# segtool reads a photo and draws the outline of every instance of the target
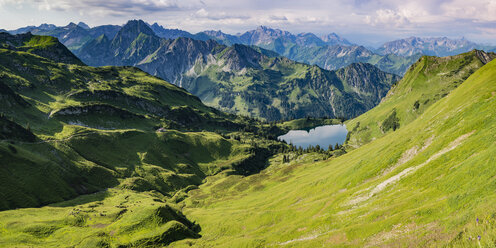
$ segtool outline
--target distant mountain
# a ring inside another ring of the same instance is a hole
[[[28,26],[20,28],[13,30],[11,30],[7,31],[11,34],[20,34],[22,33],[33,32],[31,31],[37,28],[40,28],[45,25],[47,24],[43,24],[38,27],[34,26]]]
[[[411,64],[412,64],[420,58],[420,54],[413,55],[408,57],[391,54],[385,55],[379,55],[361,46],[352,45],[354,46],[335,45],[333,46],[307,47],[295,46],[287,50],[283,55],[297,61],[310,64],[314,64],[326,69],[331,70],[342,68],[352,63],[356,63],[360,62],[373,64],[383,71],[399,75],[403,75]]]
[[[97,26],[89,29],[88,31],[91,37],[95,38],[101,36],[101,35],[105,35],[108,39],[113,39],[114,37],[121,28],[121,26],[117,25],[103,25],[101,26]]]
[[[303,33],[295,35],[289,32],[262,26],[242,34],[234,35],[227,34],[220,31],[205,31],[194,34],[178,29],[168,29],[156,23],[151,25],[143,22],[151,31],[147,35],[152,33],[159,38],[172,39],[183,37],[204,41],[211,39],[225,45],[242,44],[261,47],[300,62],[314,64],[326,69],[331,70],[342,68],[352,63],[364,62],[374,64],[382,70],[399,75],[403,75],[406,70],[421,55],[414,55],[409,57],[395,56],[394,59],[386,58],[367,49],[363,47],[355,45],[333,33],[319,38],[313,33]],[[109,49],[98,49],[90,52],[88,48],[94,47],[95,42],[103,44],[113,39],[122,27],[115,25],[104,25],[91,28],[82,22],[77,24],[73,23],[60,28],[50,24],[44,24],[37,27],[33,26],[10,31],[10,33],[32,32],[33,34],[55,36],[65,45],[84,60],[90,57],[100,57],[99,63],[93,59],[94,65],[109,64],[103,57],[114,56],[104,53]],[[85,46],[87,52],[78,52]],[[111,64],[118,64],[118,60],[110,63]],[[101,35],[106,36],[105,40]]]
[[[242,34],[234,35],[226,34],[220,31],[205,31],[198,34],[203,34],[212,38],[224,44],[228,45],[237,43],[239,44],[263,46],[263,47],[274,46],[276,52],[282,52],[284,51],[276,48],[282,45],[286,46],[290,44],[295,44],[301,46],[308,46],[313,47],[313,46],[336,45],[351,45],[350,42],[334,33],[320,38],[312,33],[302,33],[295,35],[289,32],[264,26],[259,26],[257,29],[248,31]]]
[[[308,116],[354,117],[375,106],[386,93],[391,85],[400,78],[384,72],[369,64],[355,64],[338,71],[330,71],[279,57],[275,53],[259,48],[238,44],[229,47],[212,40],[204,41],[181,37],[174,40],[161,38],[155,35],[151,27],[141,20],[133,20],[124,25],[113,39],[109,40],[102,36],[87,43],[77,54],[82,60],[90,65],[127,65],[136,66],[151,74],[158,76],[184,88],[199,97],[206,104],[229,112],[264,118],[268,120],[278,120],[288,118],[300,118]],[[258,39],[264,39],[256,35],[252,35]]]
[[[257,29],[245,32],[245,33],[239,36],[240,40],[243,44],[254,45],[258,45],[267,44],[277,41],[275,40],[284,41],[293,41],[294,43],[296,37],[292,34],[290,32],[284,31],[277,29],[272,29],[268,27],[264,26],[259,26]]]
[[[402,56],[398,55],[392,56],[388,54],[384,55],[378,54],[362,46],[355,45],[334,33],[319,37],[311,33],[303,33],[295,35],[289,32],[262,26],[255,29],[235,36],[224,33],[220,31],[207,31],[197,34],[194,38],[204,40],[210,37],[223,44],[239,44],[254,45],[277,52],[281,55],[302,63],[314,64],[329,70],[333,70],[345,67],[353,63],[359,63],[361,62],[374,64],[383,71],[399,75],[403,75],[411,64],[412,64],[422,55],[418,54],[414,54],[410,56]],[[207,37],[198,36],[202,34]]]
[[[227,34],[219,30],[217,31],[211,30],[207,30],[209,31],[204,31],[197,34],[196,33],[196,38],[200,38],[198,39],[203,40],[213,39],[225,45],[242,44],[243,44],[238,36]]]
[[[333,33],[326,35],[321,37],[321,38],[326,44],[330,46],[339,45],[349,45],[349,46],[353,45],[352,43],[345,39],[339,36],[335,33]]]
[[[43,24],[39,26],[30,26],[14,30],[7,31],[12,34],[18,34],[25,33],[29,32],[35,35],[46,35],[58,38],[61,43],[62,43],[72,51],[75,51],[79,49],[87,42],[98,37],[103,34],[107,36],[107,38],[112,39],[121,27],[114,25],[106,25],[90,28],[86,23],[80,22],[77,24],[71,22],[66,26],[58,27],[52,24]]]
[[[87,24],[83,22],[78,22],[80,23],[76,24],[84,29],[90,29],[90,28]]]
[[[399,75],[403,75],[409,67],[413,63],[422,55],[446,56],[458,54],[475,49],[487,51],[495,51],[496,47],[478,44],[465,39],[453,40],[446,38],[424,38],[412,37],[386,43],[378,49],[368,48],[356,45],[334,33],[318,37],[312,33],[293,34],[289,32],[264,26],[260,26],[253,30],[234,35],[212,30],[205,31],[194,34],[183,30],[165,28],[157,23],[151,24],[146,23],[157,37],[168,39],[183,37],[204,41],[212,39],[224,45],[242,44],[258,46],[299,62],[314,64],[326,69],[332,70],[342,68],[350,64],[359,62],[370,63],[387,72]],[[72,23],[63,27],[58,27],[52,24],[43,24],[39,26],[30,26],[7,32],[14,34],[29,32],[39,35],[47,35],[56,37],[72,51],[76,53],[88,42],[97,38],[103,34],[111,41],[122,27],[117,25],[104,25],[91,28],[82,22],[77,24]]]
[[[181,30],[177,29],[167,29],[160,25],[156,23],[152,24],[154,25],[150,25],[151,30],[159,37],[169,39],[175,39],[179,37],[185,37],[192,38],[195,36],[194,35],[186,31]]]
[[[416,54],[422,54],[434,56],[447,56],[454,55],[470,51],[474,49],[481,48],[481,46],[465,39],[449,39],[445,37],[437,38],[428,38],[411,37],[407,38],[388,42],[381,46],[377,51],[381,54],[394,54],[402,56],[410,56]]]

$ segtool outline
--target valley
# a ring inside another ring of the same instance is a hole
[[[201,1],[199,11],[194,3],[155,1],[107,2],[79,3],[81,19],[104,14],[119,20],[151,11],[154,16],[194,11],[181,17],[181,23],[194,22],[194,32],[137,19],[121,25],[108,24],[91,26],[78,21],[65,26],[51,24],[31,25],[14,29],[9,25],[0,30],[0,247],[99,247],[103,248],[150,247],[493,247],[496,242],[495,156],[496,152],[496,54],[493,45],[461,38],[425,36],[439,27],[434,26],[417,36],[402,39],[421,24],[398,17],[413,13],[379,9],[360,19],[369,28],[359,37],[367,37],[379,27],[382,40],[397,37],[374,47],[362,45],[328,30],[331,24],[273,15],[256,23],[273,23],[276,29],[262,24],[251,30],[234,34],[203,28],[226,18],[223,28],[240,24],[236,30],[246,30],[256,13],[265,11],[262,3],[239,4],[251,12],[244,14],[210,11],[208,1]],[[344,17],[351,18],[373,7],[374,1],[358,2],[343,11],[358,10]],[[60,2],[57,7],[47,0],[37,11],[59,11],[74,3]],[[333,23],[336,30],[344,31],[357,23]],[[395,25],[383,28],[374,13]],[[288,8],[298,6],[295,16],[307,6],[288,2]],[[0,12],[10,7],[13,3],[0,1]],[[32,11],[20,1],[18,11]],[[281,23],[291,23],[292,32],[286,31]],[[312,33],[325,25],[325,33]],[[89,3],[93,12],[83,12]],[[474,30],[484,30],[473,21]],[[306,31],[309,22],[315,26]]]

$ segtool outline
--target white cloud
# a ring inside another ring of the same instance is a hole
[[[216,21],[220,21],[220,20],[224,21],[227,19],[236,19],[245,20],[250,18],[249,16],[245,15],[239,15],[229,14],[225,12],[221,11],[222,12],[215,12],[213,13],[209,12],[203,8],[199,10],[192,16],[199,18],[204,18]]]
[[[496,21],[496,0],[479,0],[475,1],[457,0],[452,0],[454,1],[447,2],[442,5],[441,8],[444,12],[445,15],[454,18],[459,18],[470,19],[480,21]]]
[[[202,6],[202,2],[199,0],[128,0],[108,0],[104,1],[96,0],[82,0],[78,1],[68,0],[31,0],[30,2],[37,4],[40,10],[69,11],[77,11],[92,15],[102,15],[109,14],[113,15],[140,14],[147,14],[168,11],[193,9]]]
[[[367,15],[365,18],[365,22],[368,24],[375,26],[398,27],[402,27],[405,25],[410,23],[409,19],[403,15],[403,14],[390,9],[378,9],[373,16]]]
[[[81,0],[0,0],[0,10],[9,15],[0,16],[0,22],[5,26],[22,25],[35,15],[38,22],[61,24],[70,22],[84,21],[91,25],[112,24],[123,24],[129,19],[143,19],[149,22],[157,22],[167,27],[179,28],[194,32],[210,29],[221,29],[226,32],[235,33],[252,29],[259,25],[265,25],[294,32],[313,32],[319,34],[334,32],[349,37],[376,37],[382,39],[399,38],[412,35],[423,36],[456,36],[479,37],[496,42],[496,35],[483,33],[496,25],[496,0],[412,0],[408,1],[388,0],[304,0],[233,0],[229,1],[221,0]],[[25,9],[33,9],[30,13]],[[41,13],[33,13],[39,9]],[[19,17],[12,20],[12,16]],[[28,23],[34,25],[40,23]]]

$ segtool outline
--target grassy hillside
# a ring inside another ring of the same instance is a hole
[[[204,105],[195,97],[181,89],[149,75],[135,68],[97,68],[56,63],[29,53],[4,49],[0,49],[0,66],[3,89],[1,99],[2,125],[2,160],[11,166],[3,167],[2,209],[43,205],[119,184],[119,179],[131,177],[141,178],[162,179],[162,184],[150,182],[150,188],[168,194],[188,185],[201,183],[201,178],[227,168],[231,162],[249,155],[249,146],[235,140],[227,140],[215,133],[185,133],[166,129],[174,128],[182,130],[208,130],[238,131],[250,125],[241,119],[221,113]],[[224,167],[211,168],[214,161],[223,161]],[[176,183],[168,182],[170,176],[175,177]],[[159,128],[165,129],[160,132],[154,132]],[[195,148],[193,153],[187,149]],[[35,187],[39,184],[45,187]]]
[[[401,81],[394,85],[387,95],[378,106],[364,114],[346,123],[351,132],[348,145],[352,147],[357,147],[394,130],[398,126],[400,127],[406,125],[414,120],[424,112],[430,106],[449,94],[454,89],[455,89],[472,74],[491,60],[496,57],[496,54],[474,50],[474,51],[454,56],[438,58],[440,57],[425,56],[412,66]]]
[[[154,131],[158,126],[180,128],[188,130],[193,130],[201,126],[202,130],[216,127],[236,129],[242,127],[239,123],[244,121],[234,116],[230,116],[203,105],[199,99],[182,89],[150,75],[136,68],[128,67],[103,67],[97,68],[85,66],[62,64],[43,58],[27,52],[21,52],[8,49],[0,49],[0,77],[6,89],[14,95],[22,95],[24,100],[30,103],[31,107],[18,109],[10,107],[8,103],[0,107],[0,111],[9,114],[19,122],[24,124],[30,123],[33,130],[43,129],[45,135],[48,131],[52,135],[61,129],[61,123],[77,123],[84,126],[99,127],[107,129],[126,127],[132,127]],[[121,116],[125,119],[123,123]],[[22,109],[19,113],[15,112]]]
[[[139,245],[163,245],[179,239],[199,237],[199,227],[188,220],[180,211],[169,205],[182,200],[188,191],[197,187],[208,175],[246,175],[255,173],[265,168],[267,158],[286,145],[274,140],[274,135],[283,132],[286,128],[265,124],[251,119],[225,114],[203,104],[201,100],[182,89],[133,67],[105,67],[97,68],[76,64],[61,63],[30,50],[21,50],[14,46],[4,46],[0,51],[0,166],[0,247],[25,246],[48,246],[61,245],[90,247],[112,245],[134,246]],[[38,44],[46,38],[33,36],[31,41]],[[12,211],[20,214],[12,218]],[[55,46],[61,45],[55,38]],[[20,36],[10,36],[14,40]],[[47,206],[40,209],[29,208]],[[18,208],[22,210],[4,211]],[[29,225],[20,223],[30,221]]]
[[[278,246],[301,247],[332,246],[348,247],[374,246],[491,246],[496,242],[494,164],[496,125],[496,61],[488,62],[495,56],[477,51],[447,58],[423,57],[393,89],[383,103],[368,113],[346,124],[353,129],[346,148],[328,152],[302,152],[274,140],[274,136],[288,129],[341,122],[336,120],[306,118],[278,124],[267,124],[222,113],[204,105],[198,99],[182,89],[131,67],[108,67],[96,68],[80,65],[59,63],[29,52],[7,47],[0,49],[0,212],[0,247],[163,247],[255,247]],[[336,73],[346,79],[352,72],[344,70]],[[415,112],[409,111],[413,104]]]
[[[233,247],[275,246],[304,247],[327,246],[466,246],[470,247],[491,246],[496,241],[495,222],[494,172],[492,168],[496,147],[494,142],[496,117],[493,113],[496,106],[496,62],[494,61],[479,69],[445,97],[430,106],[415,120],[386,135],[344,155],[329,161],[315,163],[295,160],[289,164],[282,164],[278,158],[272,160],[272,166],[259,174],[244,178],[231,177],[218,179],[212,178],[198,189],[190,191],[190,196],[182,206],[183,212],[202,226],[201,239],[174,243],[178,248],[192,244],[196,247]]]
[[[200,229],[198,225],[190,221],[180,212],[163,201],[160,195],[152,192],[144,193],[139,193],[129,190],[110,189],[97,193],[81,197],[74,200],[52,205],[39,209],[28,208],[12,211],[0,212],[1,230],[0,246],[5,247],[11,246],[34,247],[107,247],[119,245],[119,247],[149,247],[166,245],[176,240],[200,237],[197,233]]]

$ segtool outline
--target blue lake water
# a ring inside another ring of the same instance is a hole
[[[334,147],[337,142],[340,146],[343,144],[346,138],[348,132],[345,125],[326,125],[324,126],[320,126],[310,130],[308,132],[304,130],[291,130],[284,135],[278,137],[279,140],[284,140],[289,144],[291,143],[298,147],[306,148],[310,146],[310,145],[314,146],[318,145],[326,151],[331,143]]]

